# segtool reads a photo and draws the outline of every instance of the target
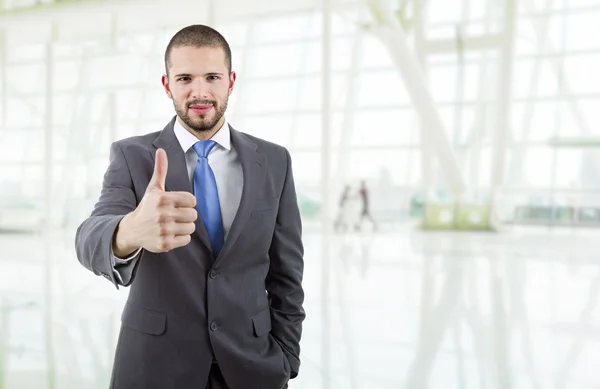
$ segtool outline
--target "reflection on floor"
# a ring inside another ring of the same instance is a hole
[[[600,377],[595,369],[600,358],[600,288],[599,231],[577,230],[518,229],[502,234],[480,233],[425,233],[408,227],[392,232],[369,235],[347,234],[330,237],[323,246],[319,235],[306,233],[306,320],[304,328],[301,375],[289,385],[291,389],[406,389],[499,388],[569,389],[600,387]],[[117,291],[103,278],[94,276],[79,265],[73,254],[72,234],[45,238],[17,235],[0,235],[0,379],[6,389],[47,388],[51,379],[59,389],[107,389],[120,312],[128,290]]]

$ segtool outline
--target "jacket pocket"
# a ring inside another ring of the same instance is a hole
[[[270,308],[266,308],[253,316],[252,319],[254,334],[257,338],[268,334],[271,330],[271,323]]]
[[[137,308],[128,303],[127,302],[123,311],[121,320],[123,325],[131,329],[150,335],[161,335],[165,333],[166,327],[166,314],[164,313]]]

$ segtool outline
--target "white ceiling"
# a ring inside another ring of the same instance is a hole
[[[88,0],[80,3],[57,4],[52,6],[0,15],[0,29],[4,30],[9,43],[30,43],[47,41],[51,33],[51,25],[55,26],[55,41],[70,41],[108,35],[111,34],[111,21],[115,20],[116,34],[133,31],[145,31],[152,29],[171,28],[175,31],[185,25],[197,23],[213,23],[217,25],[234,21],[244,21],[251,17],[261,17],[286,13],[321,9],[323,0],[175,0]],[[366,1],[364,0],[331,0],[335,9]]]

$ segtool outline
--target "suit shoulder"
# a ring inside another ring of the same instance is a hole
[[[286,147],[278,144],[246,133],[241,133],[253,142],[261,149],[268,153],[273,152],[281,154],[285,156],[287,149]]]
[[[113,145],[117,145],[123,150],[130,150],[140,148],[147,149],[151,148],[154,141],[160,133],[160,131],[155,131],[155,132],[127,137],[113,142]]]

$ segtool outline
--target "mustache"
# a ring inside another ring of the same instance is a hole
[[[191,105],[210,105],[217,106],[217,102],[213,100],[195,100],[188,103],[187,104],[188,109]]]

